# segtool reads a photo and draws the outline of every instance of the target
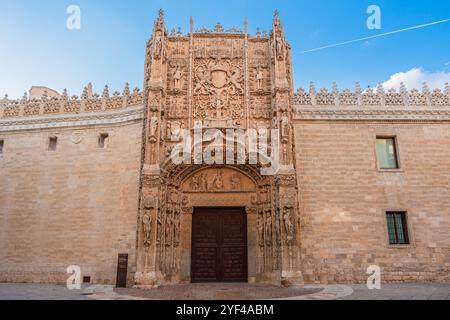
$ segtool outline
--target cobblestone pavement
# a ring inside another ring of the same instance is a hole
[[[174,300],[210,299],[214,300],[253,299],[261,300],[268,299],[293,300],[328,300],[332,299],[351,300],[450,300],[450,284],[424,283],[413,283],[409,284],[383,284],[381,290],[368,290],[365,285],[350,285],[306,286],[302,289],[294,288],[289,289],[270,286],[256,286],[241,284],[204,284],[182,285],[149,290],[129,289],[114,289],[105,285],[90,291],[85,288],[80,291],[68,291],[65,286],[37,284],[0,284],[0,300],[84,300],[88,299],[113,300],[169,299]],[[91,295],[83,295],[83,293],[94,293]]]

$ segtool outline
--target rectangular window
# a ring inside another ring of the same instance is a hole
[[[56,137],[51,137],[49,138],[48,147],[48,151],[56,151],[57,147],[57,142],[58,138]]]
[[[409,244],[409,237],[407,224],[406,213],[404,212],[387,212],[387,220],[389,239],[389,243],[392,245],[405,245]]]
[[[98,142],[98,147],[104,149],[106,149],[108,146],[109,135],[106,133],[102,133],[104,134],[100,134]]]
[[[3,155],[4,144],[4,140],[0,140],[0,157],[4,156]]]
[[[378,160],[379,168],[382,169],[399,169],[399,165],[397,157],[397,153],[396,140],[394,137],[389,138],[385,138],[377,137],[376,148]]]

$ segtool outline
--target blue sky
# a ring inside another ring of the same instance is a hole
[[[150,35],[159,8],[165,9],[167,29],[181,27],[185,33],[189,28],[189,16],[193,16],[197,27],[213,27],[218,20],[226,27],[243,27],[244,16],[248,16],[250,33],[254,33],[258,26],[263,30],[270,30],[275,7],[279,9],[287,39],[292,44],[294,72],[296,86],[308,87],[310,81],[315,81],[318,87],[330,87],[335,80],[340,88],[353,88],[356,80],[364,87],[387,81],[394,75],[389,83],[396,86],[400,78],[413,87],[425,78],[440,87],[449,79],[450,67],[450,22],[402,33],[309,53],[301,53],[313,48],[450,18],[450,0],[335,0],[281,0],[277,1],[261,0],[194,1],[168,0],[9,0],[0,0],[0,95],[9,94],[10,98],[18,98],[33,85],[44,85],[60,91],[67,87],[70,94],[80,94],[84,85],[92,81],[95,91],[100,92],[105,84],[110,85],[111,90],[121,90],[125,82],[142,88],[145,44]],[[382,13],[382,30],[369,30],[366,25],[368,5],[379,5]],[[67,7],[74,4],[81,8],[81,30],[71,31],[66,28]]]

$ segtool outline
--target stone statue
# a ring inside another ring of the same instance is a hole
[[[258,67],[257,72],[256,79],[257,89],[258,91],[262,91],[263,89],[264,74],[260,67]]]
[[[271,246],[272,244],[272,214],[271,209],[266,209],[265,212],[266,216],[265,217],[265,234],[264,238],[266,242],[266,245]]]
[[[165,236],[166,240],[165,242],[166,246],[170,246],[172,245],[172,241],[171,232],[173,223],[172,212],[171,210],[167,210],[165,228]]]
[[[292,222],[292,208],[285,208],[284,211],[284,217],[283,217],[285,228],[286,233],[286,237],[287,241],[293,241],[294,239],[295,231],[295,227],[293,223]]]
[[[156,117],[152,117],[150,123],[150,141],[152,142],[156,142],[157,136],[157,132],[159,123],[159,119]]]
[[[264,215],[262,211],[258,213],[258,226],[257,224],[258,232],[258,239],[259,245],[260,247],[264,247]]]
[[[154,41],[154,45],[153,50],[155,59],[159,60],[161,58],[162,52],[162,37],[160,31],[158,31],[155,37]]]
[[[181,90],[182,84],[181,86],[182,72],[179,67],[177,67],[174,73],[173,80],[174,78],[174,89],[177,91]]]
[[[144,241],[144,246],[149,247],[151,244],[152,239],[151,238],[152,232],[153,218],[152,218],[150,210],[145,210],[142,220]]]

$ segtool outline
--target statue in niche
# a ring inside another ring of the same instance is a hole
[[[173,76],[174,82],[174,87],[175,91],[180,91],[182,86],[181,82],[182,76],[182,70],[181,72],[180,67],[177,66]]]
[[[258,231],[258,239],[259,245],[260,247],[264,247],[264,212],[262,211],[260,211],[258,215],[258,226],[257,224]]]
[[[167,212],[166,217],[165,230],[166,246],[171,246],[172,244],[172,239],[171,234],[173,222],[172,214],[173,214],[171,209],[168,209]]]
[[[236,174],[233,174],[230,179],[231,185],[231,186],[232,191],[239,191],[241,188],[241,181],[240,177]]]
[[[257,88],[258,91],[262,91],[263,89],[264,73],[261,68],[262,67],[258,67],[257,70],[256,80]]]
[[[150,123],[150,142],[151,142],[155,143],[157,139],[157,130],[158,132],[159,119],[156,117],[152,117]]]
[[[151,214],[151,210],[145,209],[144,214],[142,220],[143,230],[144,242],[144,246],[149,247],[151,244],[151,237],[153,222],[153,218]]]
[[[157,244],[161,244],[162,240],[163,224],[162,218],[158,213],[157,220]]]
[[[281,119],[281,135],[283,143],[287,143],[289,138],[290,129],[289,120],[287,116],[283,116]]]
[[[289,242],[294,240],[295,232],[295,227],[292,221],[292,218],[293,208],[289,208],[287,206],[284,210],[284,214],[283,217],[285,228],[286,234],[286,238]]]
[[[155,36],[153,49],[154,54],[154,58],[158,60],[161,58],[162,52],[162,38],[161,31],[157,31]]]
[[[278,37],[277,37],[275,41],[276,41],[276,54],[279,61],[285,60],[284,59],[284,44],[282,39]]]
[[[270,209],[266,209],[265,212],[265,236],[264,236],[266,243],[266,245],[271,246],[272,244],[272,210]]]
[[[180,213],[177,209],[175,212],[174,218],[172,222],[173,223],[173,227],[174,237],[173,235],[174,242],[174,246],[178,246],[180,243],[180,223],[181,225]]]

